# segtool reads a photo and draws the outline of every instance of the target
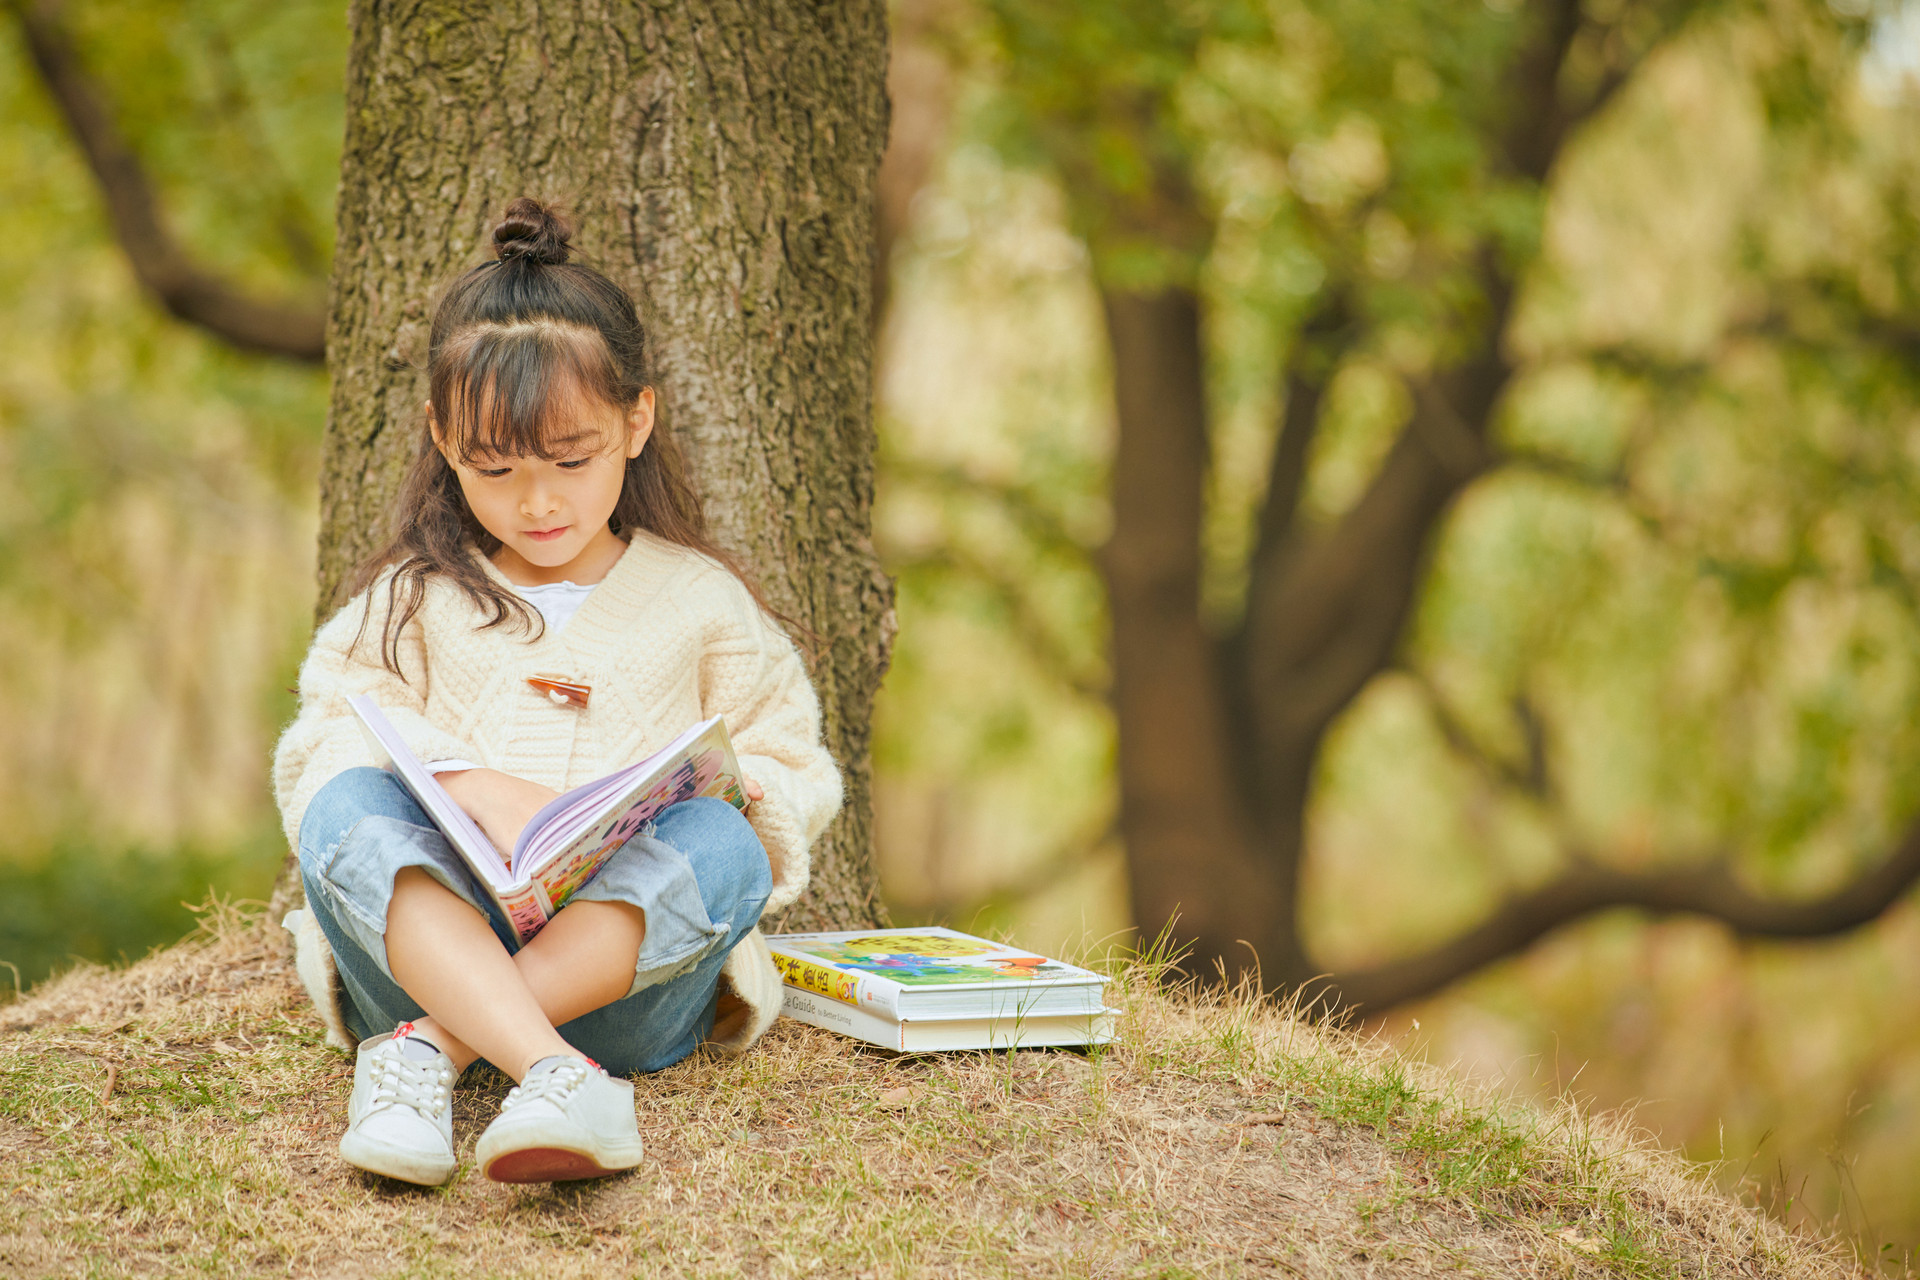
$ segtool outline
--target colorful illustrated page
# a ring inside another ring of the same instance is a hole
[[[598,849],[583,847],[541,870],[536,878],[556,910],[566,905],[578,890],[586,884],[605,859],[617,846],[617,844],[604,844]]]
[[[566,904],[612,854],[668,807],[696,796],[718,796],[744,809],[746,799],[735,777],[722,771],[725,753],[717,747],[692,755],[635,801],[623,814],[609,817],[582,834],[583,843],[573,854],[562,857],[537,872],[535,876],[557,909]]]
[[[524,943],[543,928],[548,918],[538,900],[538,891],[531,888],[524,893],[507,899],[507,911],[510,923],[520,941]]]
[[[1081,971],[1036,955],[964,935],[900,933],[878,933],[831,940],[789,942],[793,949],[829,962],[844,971],[870,973],[907,986],[929,986],[1007,982],[1030,982],[1038,978],[1061,977]]]

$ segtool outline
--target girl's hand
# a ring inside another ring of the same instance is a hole
[[[758,801],[764,798],[764,789],[752,779],[743,777],[743,788],[750,803]]]
[[[559,794],[553,789],[520,777],[491,769],[474,769],[439,773],[437,780],[478,825],[504,860],[508,859],[526,823]]]

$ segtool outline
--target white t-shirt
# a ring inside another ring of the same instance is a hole
[[[577,584],[570,581],[562,581],[557,583],[515,586],[516,593],[539,612],[547,627],[554,632],[562,631],[582,606],[596,584]],[[426,768],[433,774],[481,767],[471,762],[457,759],[446,759],[426,763]]]
[[[562,631],[578,611],[597,584],[576,584],[569,580],[555,583],[515,587],[516,593],[540,613],[548,628],[556,632]]]

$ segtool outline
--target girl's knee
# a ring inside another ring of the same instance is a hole
[[[752,837],[752,828],[740,811],[726,801],[715,797],[697,797],[674,804],[660,812],[653,821],[651,835],[684,852],[736,845]]]
[[[739,923],[749,917],[756,920],[773,886],[769,858],[754,829],[741,812],[721,798],[701,797],[680,803],[663,813],[656,825],[656,837],[683,852],[694,871],[711,919]]]
[[[358,767],[343,771],[328,781],[310,801],[302,817],[299,835],[300,851],[304,854],[321,852],[337,844],[364,817],[378,815],[396,815],[402,804],[417,808],[395,778],[384,770],[370,767]]]
[[[700,882],[710,920],[725,920],[741,929],[748,928],[758,919],[771,892],[772,878],[768,854],[748,827],[749,839],[713,849],[707,858],[694,860],[695,873]]]

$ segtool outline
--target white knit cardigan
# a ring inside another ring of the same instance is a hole
[[[743,771],[766,792],[746,813],[770,856],[773,881],[769,913],[793,903],[808,882],[811,845],[842,803],[841,775],[821,740],[819,703],[797,651],[733,575],[704,555],[640,532],[564,630],[533,636],[515,621],[481,630],[486,615],[445,579],[430,580],[422,606],[400,635],[400,676],[385,668],[381,651],[387,596],[384,576],[321,627],[300,672],[300,711],[275,748],[274,784],[287,838],[295,845],[306,806],[325,783],[346,769],[375,763],[344,695],[362,693],[376,701],[422,761],[458,758],[567,791],[644,757],[702,718],[723,714]],[[721,978],[741,1002],[714,1030],[709,1043],[723,1051],[742,1052],[772,1024],[781,1006],[781,981],[758,927],[731,952]],[[284,924],[295,936],[298,971],[336,1046],[351,1047],[334,959],[310,911],[291,911]],[[587,708],[560,704],[525,683],[534,674],[554,675],[592,687]],[[511,591],[511,584],[475,552],[489,576]]]

